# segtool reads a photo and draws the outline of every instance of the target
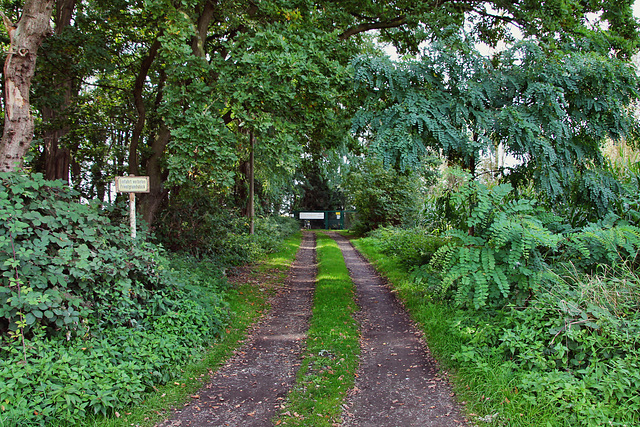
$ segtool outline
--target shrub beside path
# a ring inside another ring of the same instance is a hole
[[[343,407],[343,426],[373,427],[396,426],[430,426],[443,427],[467,425],[446,379],[439,375],[436,363],[405,311],[370,264],[356,251],[347,239],[336,233],[330,233],[341,249],[351,277],[357,288],[357,298],[360,309],[356,317],[361,326],[361,359],[355,385]],[[215,373],[208,384],[183,407],[173,412],[172,418],[157,427],[198,426],[269,426],[284,402],[288,392],[294,384],[307,333],[316,276],[315,234],[306,232],[286,284],[274,299],[270,312],[253,331],[229,362]]]

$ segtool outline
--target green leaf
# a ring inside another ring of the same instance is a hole
[[[30,326],[34,324],[36,321],[36,317],[35,315],[31,313],[27,313],[24,318],[26,325]]]

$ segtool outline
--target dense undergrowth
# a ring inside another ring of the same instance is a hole
[[[143,427],[151,427],[171,416],[171,408],[180,407],[192,399],[214,374],[245,341],[250,327],[269,309],[269,299],[281,286],[294,260],[302,239],[301,233],[297,232],[285,239],[279,250],[268,255],[247,269],[243,269],[243,274],[230,280],[233,284],[227,291],[225,299],[229,304],[229,321],[221,338],[201,355],[196,358],[192,358],[182,367],[176,366],[176,377],[164,385],[158,385],[154,392],[146,395],[142,401],[137,401],[121,410],[115,417],[92,416],[82,421],[82,425],[97,427],[128,427],[133,425]],[[241,279],[247,272],[251,279],[245,282]]]
[[[146,393],[174,378],[180,366],[205,350],[223,334],[229,314],[226,298],[228,286],[221,272],[234,263],[205,256],[198,258],[186,253],[168,253],[141,230],[138,239],[132,239],[127,227],[121,223],[122,212],[110,206],[76,202],[77,195],[58,182],[45,181],[41,175],[0,174],[2,185],[0,189],[0,269],[3,275],[0,290],[0,426],[78,423],[89,415],[113,415],[118,409],[137,401]],[[298,226],[281,219],[258,221],[256,237],[238,232],[223,245],[230,253],[251,245],[250,255],[236,261],[252,261],[277,248],[277,242]],[[277,232],[269,227],[278,223]]]
[[[185,186],[159,215],[158,219],[154,225],[156,240],[172,252],[186,253],[197,258],[206,258],[221,268],[248,263],[278,249],[284,237],[299,231],[299,224],[287,218],[275,216],[260,217],[255,220],[255,234],[248,235],[249,222],[246,217],[234,214],[220,204],[218,198],[206,194],[201,187],[197,189]]]
[[[640,277],[637,272],[640,237],[632,200],[623,216],[612,213],[600,221],[575,227],[539,206],[534,200],[514,197],[509,186],[488,187],[471,182],[455,196],[471,201],[460,228],[434,234],[423,228],[405,230],[392,228],[380,229],[359,241],[359,248],[369,255],[397,286],[415,317],[424,327],[432,349],[446,366],[455,370],[459,381],[458,391],[467,402],[469,413],[481,415],[492,424],[513,426],[638,425],[640,420]]]

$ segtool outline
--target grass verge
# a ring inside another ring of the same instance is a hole
[[[301,233],[298,233],[285,241],[281,250],[268,256],[250,275],[250,283],[238,283],[228,293],[228,301],[231,315],[226,332],[220,341],[215,344],[198,360],[190,361],[182,370],[182,376],[170,383],[159,387],[144,400],[134,407],[117,412],[114,418],[97,418],[88,420],[83,425],[97,427],[152,426],[166,418],[170,408],[181,405],[200,389],[217,369],[222,366],[246,337],[248,327],[259,319],[269,307],[268,300],[286,276],[288,269],[293,262],[301,241]]]
[[[331,426],[340,421],[342,410],[342,404],[348,390],[353,387],[360,349],[359,344],[359,327],[353,316],[357,308],[354,299],[354,286],[350,278],[341,252],[336,242],[325,234],[317,233],[318,272],[313,310],[307,341],[307,347],[303,361],[298,373],[296,384],[290,393],[283,409],[274,421],[275,425],[308,426]]]

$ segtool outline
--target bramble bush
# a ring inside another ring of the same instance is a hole
[[[78,424],[88,413],[108,414],[125,405],[133,403],[144,393],[174,377],[186,360],[215,341],[223,332],[227,309],[224,300],[225,285],[217,275],[206,269],[194,269],[190,260],[170,260],[160,247],[143,238],[132,239],[128,227],[109,217],[118,217],[114,207],[76,201],[78,195],[59,182],[45,181],[41,174],[2,173],[0,192],[0,269],[2,276],[0,287],[0,425],[44,425],[54,420]]]
[[[164,292],[173,286],[167,273],[167,262],[160,247],[149,243],[143,238],[134,241],[127,226],[111,221],[108,215],[113,207],[103,207],[95,203],[77,203],[74,198],[78,196],[58,181],[45,181],[41,174],[29,175],[2,173],[0,177],[0,219],[4,222],[0,232],[0,269],[3,281],[0,291],[0,333],[16,332],[18,322],[22,321],[24,331],[28,333],[38,327],[46,327],[46,336],[65,335],[84,335],[93,327],[105,324],[112,326],[134,325],[143,319],[151,308],[161,308],[152,301],[165,298]]]

